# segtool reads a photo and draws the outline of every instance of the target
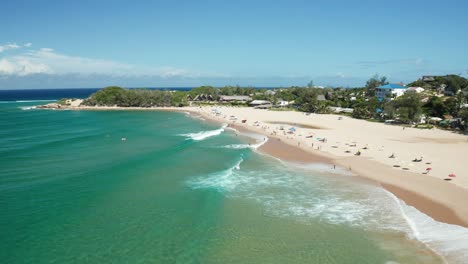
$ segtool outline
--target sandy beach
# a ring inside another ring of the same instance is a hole
[[[438,221],[468,227],[468,208],[464,203],[468,198],[468,173],[465,165],[468,155],[468,136],[437,129],[425,130],[365,121],[337,115],[308,114],[292,111],[272,111],[243,107],[214,106],[173,108],[105,107],[86,107],[74,105],[65,108],[75,110],[123,110],[176,111],[189,112],[215,122],[226,124],[238,130],[245,130],[266,135],[270,140],[260,147],[259,151],[287,161],[299,163],[326,163],[332,168],[336,166],[358,176],[379,184],[402,200]]]
[[[436,129],[426,130],[377,123],[354,119],[345,116],[309,114],[290,111],[272,111],[241,107],[188,107],[184,110],[202,115],[203,117],[233,126],[237,129],[245,129],[268,136],[270,140],[258,150],[285,160],[304,163],[317,162],[338,166],[348,170],[355,175],[375,181],[404,201],[438,221],[468,227],[468,209],[464,203],[468,198],[468,175],[465,164],[468,156],[468,137],[456,133]]]

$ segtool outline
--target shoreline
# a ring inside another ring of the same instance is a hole
[[[416,173],[405,171],[395,171],[390,167],[373,160],[369,160],[362,157],[358,157],[342,158],[326,152],[313,149],[306,149],[300,146],[293,144],[293,140],[284,140],[277,136],[266,133],[261,129],[256,129],[240,123],[229,123],[224,120],[217,119],[205,113],[199,112],[193,109],[182,108],[174,111],[188,112],[199,115],[208,120],[219,124],[228,123],[229,127],[242,131],[257,133],[271,138],[257,150],[269,155],[289,162],[306,163],[323,163],[331,166],[336,165],[344,169],[351,168],[351,172],[360,180],[368,181],[381,187],[390,192],[403,201],[408,205],[412,206],[439,222],[462,226],[468,228],[468,210],[465,209],[462,202],[468,198],[468,190],[462,188],[446,182],[441,182],[432,178],[424,177]],[[374,176],[377,174],[384,174],[388,176],[397,178],[401,182],[389,181],[384,178]],[[442,196],[445,193],[450,193],[453,195],[448,198]],[[432,189],[431,196],[426,193]],[[438,195],[440,200],[432,199]],[[416,178],[413,182],[407,180]],[[461,208],[462,214],[457,213]],[[452,197],[457,197],[454,202]]]
[[[270,139],[257,150],[261,152],[289,162],[304,163],[323,163],[331,166],[336,165],[344,169],[350,170],[360,180],[369,181],[382,187],[393,194],[398,198],[439,222],[462,226],[468,228],[468,208],[463,207],[463,201],[468,200],[468,189],[431,177],[421,175],[410,171],[396,170],[390,166],[371,159],[367,157],[359,156],[342,157],[333,154],[319,146],[310,148],[301,145],[301,141],[291,137],[268,133],[265,129],[257,127],[212,115],[209,110],[214,106],[196,107],[164,107],[154,108],[126,107],[92,107],[73,106],[60,108],[68,110],[112,110],[157,111],[164,111],[187,112],[203,117],[207,121],[219,124],[225,123],[236,130],[251,132],[263,135]],[[279,120],[272,120],[276,125],[287,122]],[[322,127],[314,127],[319,129]]]
[[[437,221],[440,222],[462,226],[468,228],[468,223],[457,215],[454,210],[444,205],[426,197],[416,192],[408,190],[400,186],[377,181],[369,177],[367,177],[358,173],[353,176],[361,179],[359,179],[381,187],[395,195],[398,199],[402,200],[408,205],[412,206]],[[270,139],[258,149],[259,151],[288,162],[299,163],[322,163],[332,166],[337,165],[343,169],[347,168],[343,166],[338,159],[336,159],[315,153],[311,153],[286,143],[270,136]],[[257,132],[255,131],[251,131],[245,128],[239,129],[238,125],[233,127],[240,131],[244,129],[251,132]],[[331,170],[329,174],[334,174]]]

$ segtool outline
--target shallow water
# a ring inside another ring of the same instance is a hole
[[[54,111],[29,108],[34,102],[0,104],[0,225],[0,257],[3,263],[289,263],[442,263],[442,259],[428,250],[428,245],[441,252],[451,261],[461,262],[467,245],[463,239],[466,229],[437,223],[414,209],[403,204],[383,189],[357,182],[350,176],[325,176],[321,165],[294,166],[256,153],[255,146],[250,146],[222,127],[204,123],[183,113],[154,112]]]

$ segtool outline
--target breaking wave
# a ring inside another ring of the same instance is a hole
[[[233,177],[234,171],[236,170],[240,170],[240,164],[245,160],[241,157],[233,166],[225,170],[219,172],[215,172],[207,175],[203,177],[199,177],[192,181],[189,181],[189,185],[194,189],[209,188],[213,188],[217,189],[221,191],[232,191],[236,188],[238,184],[242,184],[237,179]]]
[[[207,131],[203,131],[196,133],[180,134],[180,136],[183,136],[188,138],[186,139],[191,139],[196,141],[200,141],[210,137],[216,136],[224,132],[227,126],[226,124],[221,127],[221,128],[214,130]]]
[[[240,169],[242,159],[233,166],[225,170],[198,177],[189,183],[190,187],[196,189],[216,189],[228,197],[250,199],[261,205],[265,216],[270,217],[290,218],[306,223],[319,221],[330,224],[342,224],[371,231],[404,233],[410,239],[415,239],[425,244],[444,258],[457,263],[468,258],[468,228],[438,222],[414,208],[409,206],[381,187],[353,182],[350,178],[346,177],[307,176],[289,167],[274,165],[251,169],[249,162],[246,169]],[[238,145],[232,148],[246,146]]]
[[[412,206],[408,205],[391,193],[385,190],[389,197],[393,198],[396,204],[399,208],[402,216],[412,231],[407,234],[412,238],[417,239],[425,244],[440,255],[446,260],[450,260],[450,262],[463,263],[468,259],[468,228],[456,225],[453,225],[436,221],[429,216],[421,212]]]
[[[224,146],[223,148],[234,149],[246,149],[248,148],[253,149],[257,149],[263,145],[268,141],[268,138],[265,139],[260,142],[255,144],[233,144]]]

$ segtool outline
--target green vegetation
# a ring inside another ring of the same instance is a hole
[[[366,82],[366,86],[365,87],[367,96],[372,97],[375,95],[375,91],[377,87],[388,84],[387,77],[384,76],[380,77],[378,76],[380,75],[375,75]]]
[[[464,90],[468,89],[468,79],[462,77],[457,75],[448,75],[444,76],[434,76],[434,81],[425,81],[421,79],[407,85],[410,87],[421,87],[430,91],[437,91],[442,93],[446,91],[452,94],[456,94],[460,90]]]
[[[435,127],[433,125],[425,124],[418,124],[414,126],[415,128],[424,129],[431,129]]]
[[[107,87],[93,94],[83,102],[83,105],[94,106],[108,106],[131,107],[149,107],[178,106],[183,106],[188,105],[185,92],[176,92],[141,89],[125,89],[115,86]]]
[[[62,98],[64,99],[60,99],[59,101],[55,102],[60,105],[65,105],[68,103],[66,101],[68,100],[66,98]]]
[[[387,103],[387,109],[392,109],[386,113],[388,117],[393,118],[398,117],[400,121],[404,123],[417,122],[420,118],[422,111],[421,102],[419,94],[415,93],[405,93],[405,94]]]
[[[94,106],[147,107],[181,106],[194,105],[211,105],[216,104],[225,96],[249,96],[250,100],[268,100],[273,106],[272,111],[294,110],[306,112],[323,113],[332,113],[331,107],[347,109],[347,113],[342,113],[356,118],[370,120],[374,122],[382,122],[393,119],[395,123],[416,124],[424,117],[434,117],[448,119],[440,123],[440,127],[467,129],[468,109],[466,105],[468,101],[468,80],[457,75],[437,76],[425,81],[421,80],[413,82],[408,86],[420,86],[426,89],[423,93],[407,92],[401,96],[380,101],[374,96],[376,87],[388,84],[387,77],[375,75],[367,81],[365,87],[355,88],[317,88],[312,80],[304,87],[295,86],[287,88],[259,89],[251,87],[227,86],[219,88],[211,86],[201,86],[188,91],[165,91],[142,89],[125,89],[115,86],[107,87],[97,92],[84,101],[83,105]],[[222,103],[234,106],[245,106],[251,101],[232,101]],[[430,128],[433,126],[417,126],[421,128]],[[62,100],[58,103],[66,103]]]

